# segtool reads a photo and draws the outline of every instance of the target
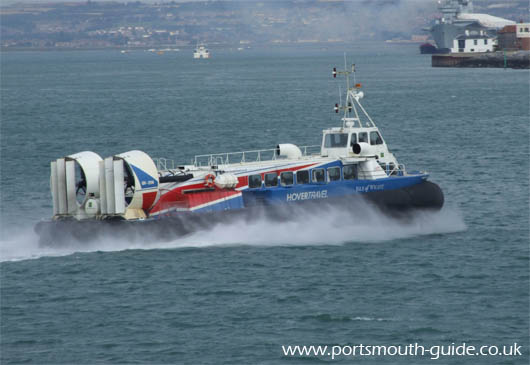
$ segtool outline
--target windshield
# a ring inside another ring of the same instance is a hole
[[[330,134],[326,134],[325,137],[324,147],[327,148],[332,148],[345,147],[347,146],[348,134],[344,133],[334,133]]]

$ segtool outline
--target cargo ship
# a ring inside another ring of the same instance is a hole
[[[410,171],[390,151],[378,127],[360,102],[364,95],[361,84],[355,82],[355,64],[350,69],[338,70],[333,68],[332,77],[346,76],[346,101],[334,105],[334,112],[342,115],[339,126],[322,130],[321,145],[309,146],[281,143],[270,149],[197,155],[190,164],[176,165],[173,160],[151,157],[143,151],[134,150],[104,158],[93,152],[85,151],[63,157],[51,162],[51,190],[53,202],[53,218],[38,223],[35,228],[43,245],[64,244],[73,241],[87,241],[96,240],[106,233],[119,232],[122,237],[146,237],[160,239],[173,239],[191,232],[235,219],[259,219],[265,214],[286,220],[296,212],[292,209],[302,209],[317,212],[324,206],[331,207],[342,206],[348,209],[362,209],[369,203],[387,214],[398,214],[418,210],[439,210],[443,206],[444,196],[439,186],[430,181],[428,172]]]

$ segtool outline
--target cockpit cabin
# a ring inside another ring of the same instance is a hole
[[[325,130],[323,132],[321,152],[322,157],[334,157],[338,158],[343,157],[366,156],[376,156],[382,159],[388,152],[387,147],[377,127],[357,128],[348,127],[344,128],[337,127]],[[355,153],[354,145],[359,145],[361,149],[360,153]]]

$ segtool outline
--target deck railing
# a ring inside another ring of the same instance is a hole
[[[239,163],[250,162],[269,161],[278,159],[276,153],[276,149],[268,149],[264,150],[261,150],[234,152],[204,155],[197,155],[192,162],[196,167],[207,166],[216,166],[231,163]],[[400,164],[393,166],[390,163],[385,166],[381,166],[388,176],[402,176],[407,174],[407,172],[404,164]],[[175,169],[175,165],[174,160],[163,158],[153,158],[158,170],[161,171]],[[320,152],[318,144],[313,146],[306,146],[300,147],[304,156],[314,155]],[[363,170],[362,173],[371,173],[376,172],[376,170]],[[207,161],[209,164],[201,164],[202,160]],[[412,174],[421,172],[418,171],[413,171]],[[234,156],[239,156],[238,161]],[[317,152],[310,152],[312,151],[319,151]]]
[[[254,150],[214,154],[196,155],[194,159],[194,164],[196,167],[205,166],[213,166],[224,165],[232,163],[247,163],[265,161],[271,161],[280,158],[276,153],[277,149],[265,149],[261,150]],[[320,145],[314,145],[310,146],[305,146],[299,147],[304,157],[312,154],[320,153]]]
[[[397,166],[393,166],[393,164],[388,164],[387,163],[386,168],[387,169],[383,168],[385,171],[388,176],[395,175],[401,176],[406,173],[405,165],[403,164],[398,164]]]
[[[161,158],[153,158],[153,160],[155,163],[157,167],[157,170],[162,171],[168,170],[171,169],[175,169],[175,165],[174,160],[160,157]]]

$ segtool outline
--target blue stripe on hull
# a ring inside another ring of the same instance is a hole
[[[322,184],[314,184],[294,185],[286,187],[280,186],[276,187],[253,189],[248,189],[243,191],[244,206],[250,206],[264,204],[282,204],[307,200],[314,200],[332,198],[382,191],[387,191],[400,189],[418,184],[427,179],[427,175],[420,175],[395,177],[373,180],[363,180],[341,181],[333,182]]]
[[[230,197],[223,200],[214,204],[209,205],[193,210],[194,213],[199,213],[219,211],[236,210],[244,208],[243,196],[237,196],[235,197]]]

